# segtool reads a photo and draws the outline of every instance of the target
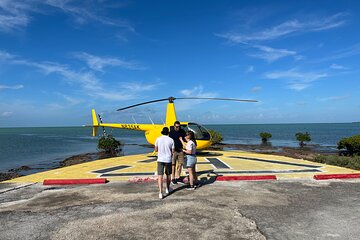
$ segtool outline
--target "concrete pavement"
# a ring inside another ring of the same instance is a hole
[[[194,191],[187,191],[181,186],[176,186],[176,191],[164,199],[159,201],[155,183],[143,183],[111,182],[105,185],[89,185],[61,187],[52,187],[35,184],[12,190],[14,184],[0,184],[0,213],[0,239],[165,239],[295,239],[357,239],[360,234],[360,201],[360,181],[339,181],[291,180],[247,182],[212,182],[203,178],[203,186]]]

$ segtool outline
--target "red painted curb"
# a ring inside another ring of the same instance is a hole
[[[274,175],[255,175],[253,176],[218,176],[216,179],[216,181],[234,181],[251,180],[277,180],[276,176]]]
[[[358,173],[354,173],[356,174],[328,174],[318,175],[314,175],[314,179],[319,180],[336,179],[345,179],[356,178],[360,178],[360,174]]]
[[[65,185],[82,184],[104,184],[108,182],[106,178],[93,178],[91,179],[46,179],[43,181],[43,185]]]

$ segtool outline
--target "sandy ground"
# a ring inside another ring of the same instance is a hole
[[[0,183],[0,239],[165,239],[323,239],[360,239],[360,190],[360,181],[317,181],[313,180],[291,181],[227,182],[213,182],[203,180],[204,185],[195,191],[187,191],[181,186],[176,186],[174,193],[162,200],[158,199],[155,183],[136,183],[114,182],[103,185],[91,185],[60,187],[52,187],[36,184],[25,186],[12,190],[17,185]]]

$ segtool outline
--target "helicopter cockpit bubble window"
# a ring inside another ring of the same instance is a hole
[[[197,140],[210,140],[210,134],[205,128],[198,124],[194,123],[188,123],[188,124],[187,128],[192,131],[193,131]]]

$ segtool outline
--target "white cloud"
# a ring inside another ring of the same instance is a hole
[[[110,91],[106,89],[101,80],[96,76],[94,72],[90,71],[78,71],[72,70],[69,66],[51,62],[32,62],[28,60],[20,58],[6,52],[2,51],[0,53],[0,61],[3,61],[9,64],[14,64],[27,66],[36,68],[42,73],[46,75],[51,74],[56,74],[60,76],[67,82],[71,84],[75,84],[80,86],[84,93],[90,96],[95,97],[99,97],[109,101],[127,100],[137,98],[142,92],[147,91],[155,90],[161,83],[159,82],[146,84],[129,82],[119,83],[121,86]],[[1,58],[1,56],[6,56],[7,59]]]
[[[55,94],[63,98],[68,102],[71,104],[69,105],[75,105],[80,103],[81,102],[80,100],[75,98],[68,95],[57,92]]]
[[[27,12],[32,11],[33,11],[30,6],[28,2],[12,0],[4,0],[0,1],[0,30],[6,32],[8,32],[15,29],[20,29],[23,27],[27,26],[30,21],[30,17],[29,17]]]
[[[15,85],[11,86],[5,85],[0,85],[0,90],[5,89],[11,89],[16,90],[21,89],[25,86],[21,85]]]
[[[226,66],[226,68],[231,69],[236,69],[240,67],[242,65],[237,64],[233,64],[233,65]]]
[[[348,95],[344,95],[342,96],[334,96],[323,98],[318,99],[321,101],[341,101],[346,99],[350,97]]]
[[[156,89],[159,85],[162,85],[162,83],[147,84],[136,82],[122,82],[122,87],[128,90],[135,92],[144,91],[148,91]]]
[[[97,71],[103,71],[103,68],[107,66],[116,66],[121,67],[126,69],[137,70],[142,70],[146,69],[146,68],[139,65],[139,63],[126,61],[118,58],[110,57],[101,57],[93,55],[83,52],[79,53],[74,54],[75,57],[82,60],[86,62],[89,67],[90,68]]]
[[[307,102],[303,101],[298,101],[300,102],[296,102],[295,105],[300,106],[304,106],[308,104]]]
[[[88,91],[98,91],[102,89],[101,83],[94,73],[85,71],[77,71],[71,70],[68,66],[50,62],[39,62],[41,63],[34,62],[30,62],[25,60],[19,62],[25,65],[32,66],[37,68],[45,74],[57,74],[63,77],[64,80],[71,83],[79,84],[83,88]],[[16,61],[13,63],[17,63]]]
[[[301,55],[295,55],[294,58],[297,62],[298,61],[306,59],[306,57]]]
[[[212,92],[205,92],[202,85],[198,85],[200,86],[196,86],[190,89],[184,89],[180,91],[180,94],[184,96],[182,97],[187,97],[192,98],[190,97],[209,98],[216,97],[217,95],[216,93]],[[181,101],[176,104],[176,106],[177,110],[181,111],[191,109],[193,105],[203,103],[208,101],[210,100],[190,100],[188,101]]]
[[[52,111],[56,111],[64,109],[65,107],[64,105],[56,103],[49,103],[44,106],[48,109],[46,110]]]
[[[307,72],[302,72],[298,71],[295,69],[289,69],[291,70],[283,71],[276,71],[268,73],[265,74],[265,77],[269,79],[281,79],[286,80],[287,84],[287,88],[298,91],[301,91],[311,86],[311,82],[313,82],[325,77],[329,76],[325,73]]]
[[[145,92],[154,90],[158,88],[158,87],[163,84],[161,82],[155,83],[151,83],[147,84],[135,82],[121,82],[121,90],[115,91],[101,91],[96,93],[96,95],[108,100],[115,101],[120,101],[129,100],[141,97],[141,95]]]
[[[277,49],[266,46],[260,45],[254,45],[253,47],[258,49],[262,51],[258,53],[250,54],[249,56],[262,59],[270,63],[284,57],[295,55],[296,55],[296,52],[285,49]]]
[[[109,25],[122,28],[132,32],[136,31],[134,28],[128,21],[121,19],[113,19],[100,15],[101,10],[110,5],[101,4],[101,2],[92,0],[85,2],[73,0],[31,0],[27,1],[19,0],[0,0],[0,31],[7,32],[19,30],[27,26],[31,21],[33,17],[31,15],[35,13],[43,14],[49,16],[52,12],[48,10],[55,9],[73,17],[77,24],[85,24],[91,22],[97,22],[105,25]]]
[[[9,112],[5,111],[6,112],[2,112],[0,116],[3,118],[7,118],[12,116],[13,114],[13,112]]]
[[[292,34],[298,33],[313,32],[321,31],[342,26],[346,23],[345,17],[348,15],[345,13],[338,13],[331,16],[321,18],[319,17],[316,19],[310,19],[305,21],[301,21],[297,19],[287,21],[280,24],[264,30],[247,34],[243,33],[233,32],[229,32],[222,34],[216,34],[216,36],[224,38],[231,42],[236,43],[245,43],[255,41],[259,41],[270,40],[288,36]]]
[[[283,71],[276,71],[265,74],[265,77],[271,79],[282,79],[299,80],[305,82],[310,82],[315,81],[321,78],[323,78],[329,76],[325,73],[307,72],[302,72],[298,71],[295,69],[289,69],[291,70]]]
[[[126,28],[128,30],[134,32],[135,30],[131,24],[125,20],[117,19],[111,19],[97,14],[97,10],[103,8],[104,4],[99,3],[98,5],[96,1],[87,1],[85,5],[81,0],[80,2],[73,0],[47,0],[43,3],[45,4],[58,9],[62,10],[63,12],[72,16],[78,24],[85,24],[91,21],[99,22],[105,25],[109,25]]]
[[[332,53],[328,56],[314,61],[312,62],[320,62],[331,61],[344,58],[355,56],[360,54],[360,43],[357,43],[353,45],[345,48],[340,49]]]
[[[260,86],[256,86],[252,88],[251,91],[253,92],[257,92],[262,90],[262,87]]]
[[[3,60],[7,60],[14,59],[16,56],[9,53],[5,51],[1,51],[0,49],[0,60],[5,61]]]
[[[204,92],[203,90],[203,86],[199,85],[200,86],[196,86],[191,89],[184,89],[179,92],[186,97],[199,97],[205,98],[216,97],[217,94],[216,93],[208,92]]]
[[[290,89],[298,91],[301,91],[311,86],[311,84],[305,83],[292,83],[288,85],[287,88]]]
[[[251,65],[251,66],[248,67],[246,71],[246,73],[250,73],[255,71],[255,67]]]
[[[341,65],[336,64],[332,64],[330,67],[331,69],[340,70],[347,70],[350,69]]]

